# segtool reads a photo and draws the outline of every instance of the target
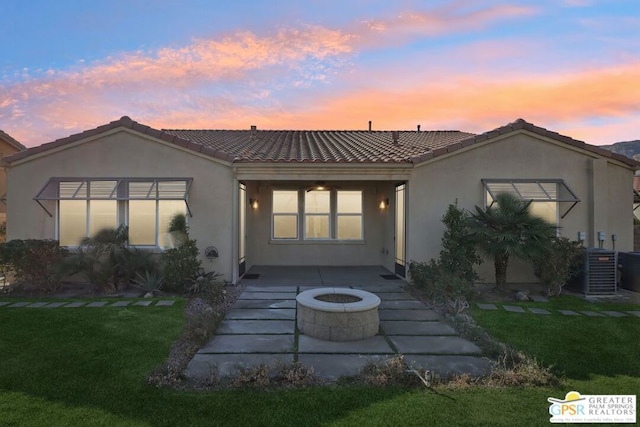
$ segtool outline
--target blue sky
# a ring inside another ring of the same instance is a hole
[[[183,0],[42,1],[3,0],[0,11],[4,18],[0,33],[0,128],[30,147],[109,122],[125,115],[155,128],[247,128],[254,124],[263,129],[364,129],[370,119],[375,129],[450,129],[482,133],[520,118],[595,145],[640,138],[640,4],[637,0],[441,1],[223,1]]]

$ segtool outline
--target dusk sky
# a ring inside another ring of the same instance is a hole
[[[459,130],[480,133],[522,118],[535,124],[595,145],[640,139],[640,0],[434,1],[314,0],[224,1],[202,0],[1,0],[0,5],[0,128],[27,146],[37,145],[113,121],[125,115],[154,128],[248,129],[252,124],[261,129],[366,129],[370,119],[375,130],[414,130],[419,123],[423,130]]]

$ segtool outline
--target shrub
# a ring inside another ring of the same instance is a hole
[[[165,280],[165,284],[166,290],[176,292],[186,292],[192,285],[192,279],[198,276],[201,266],[201,262],[198,257],[199,253],[195,240],[191,239],[187,239],[181,246],[164,251],[161,257],[162,269]]]
[[[546,254],[534,260],[534,270],[536,275],[546,286],[548,296],[553,295],[559,295],[567,281],[576,276],[580,273],[583,261],[584,253],[584,249],[581,243],[576,241],[572,241],[565,237],[556,237],[552,241]]]
[[[53,240],[43,240],[29,239],[27,240],[14,240],[0,245],[0,257],[4,271],[13,271],[19,282],[33,286],[42,291],[51,291],[56,290],[60,287],[62,276],[59,267],[61,262],[67,254],[67,250],[59,246],[57,241]]]
[[[161,290],[164,283],[164,277],[159,274],[156,270],[152,270],[148,271],[145,271],[144,275],[137,273],[137,278],[133,280],[139,287],[147,293],[155,293]]]

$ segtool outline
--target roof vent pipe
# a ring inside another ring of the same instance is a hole
[[[252,125],[250,126],[251,134],[252,137],[255,136],[257,130],[257,126],[256,125]]]
[[[421,126],[419,123],[417,126],[417,132],[420,132]]]
[[[371,119],[368,123],[368,129],[370,133],[372,130],[372,122]]]
[[[397,131],[392,131],[392,134],[393,142],[395,145],[399,145],[399,132]]]

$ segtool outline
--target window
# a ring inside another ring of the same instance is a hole
[[[272,207],[273,215],[272,221],[273,225],[273,239],[298,239],[298,191],[287,191],[275,190],[273,193]]]
[[[84,238],[91,237],[104,228],[114,228],[125,224],[129,229],[129,245],[169,247],[172,243],[167,230],[171,219],[176,213],[188,214],[187,196],[192,178],[151,178],[147,179],[133,178],[106,179],[66,178],[51,178],[34,198],[50,216],[53,216],[42,202],[47,201],[57,201],[58,239],[61,246],[79,246]]]
[[[486,194],[486,203],[488,207],[493,204],[496,195],[504,192],[509,193],[523,200],[532,200],[529,209],[532,214],[539,217],[552,224],[559,225],[560,218],[564,218],[575,205],[580,201],[564,181],[559,179],[543,180],[494,180],[484,179],[482,180]]]
[[[361,190],[273,190],[273,206],[272,221],[273,239],[280,239],[299,240],[299,228],[305,240],[363,240],[363,196]],[[298,221],[299,212],[303,212],[303,223],[301,227]]]
[[[331,214],[330,203],[330,191],[322,190],[324,191],[306,191],[304,199],[305,221],[305,231],[304,235],[305,239],[330,239],[330,218]]]
[[[337,223],[337,230],[336,235],[338,240],[362,240],[363,236],[362,191],[337,191],[337,209],[336,213]]]

